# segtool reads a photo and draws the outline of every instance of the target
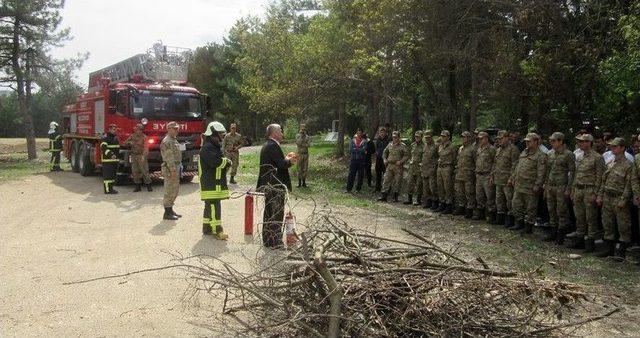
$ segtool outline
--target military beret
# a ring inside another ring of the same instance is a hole
[[[565,135],[563,133],[559,132],[555,132],[548,138],[551,140],[563,140],[565,139]]]
[[[607,143],[608,145],[613,146],[625,146],[625,142],[624,138],[618,137],[616,137]]]
[[[580,141],[586,141],[593,142],[594,140],[593,136],[592,135],[587,133],[582,133],[584,134],[577,135],[575,138]]]

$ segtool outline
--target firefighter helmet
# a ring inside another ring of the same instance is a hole
[[[206,136],[212,136],[214,131],[220,133],[226,133],[226,130],[223,124],[217,121],[216,121],[209,123],[206,130],[204,134]]]

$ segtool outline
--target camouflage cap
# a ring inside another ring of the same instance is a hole
[[[167,131],[169,129],[179,129],[179,124],[177,122],[173,121],[172,121],[168,123],[167,123],[166,127]]]
[[[559,132],[555,132],[548,138],[551,140],[563,140],[565,139],[565,135],[563,133]]]
[[[587,133],[582,133],[584,134],[577,135],[575,138],[580,141],[586,141],[593,142],[594,140],[593,136],[592,135]]]
[[[134,129],[136,128],[140,130],[143,130],[144,129],[144,125],[142,123],[138,123],[136,124]]]
[[[433,136],[433,132],[430,130],[426,130],[423,134],[424,137],[431,137]]]
[[[450,136],[450,132],[447,130],[443,130],[440,135],[441,136],[445,136],[449,137]]]
[[[419,137],[421,138],[423,134],[423,132],[419,130],[415,132],[414,135],[415,137]]]
[[[479,137],[477,138],[488,138],[489,134],[483,131],[481,132],[479,132],[477,136]]]
[[[470,137],[471,135],[472,134],[468,131],[463,131],[465,132],[462,132],[461,136],[464,137]]]
[[[528,133],[524,139],[524,141],[539,140],[539,135],[535,133]]]
[[[474,130],[474,134],[479,134],[479,132],[480,132],[478,128],[475,128]]]
[[[397,131],[393,131],[392,133],[392,137],[400,137],[400,133]]]
[[[616,137],[607,143],[608,145],[613,146],[625,146],[625,142],[624,138],[618,137]]]
[[[500,130],[497,134],[496,139],[501,139],[499,138],[507,137],[509,136],[509,132],[505,130]]]

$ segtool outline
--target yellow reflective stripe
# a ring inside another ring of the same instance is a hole
[[[217,167],[221,169],[225,167],[227,163],[227,158],[224,158],[223,156],[221,164]]]
[[[216,211],[215,204],[211,204],[211,213],[212,217],[209,224],[211,225],[213,231],[219,225],[221,225],[221,220],[218,220],[214,217],[216,217]]]
[[[104,144],[104,146],[108,146],[109,144],[107,142],[102,142],[100,145],[101,148]]]
[[[114,149],[118,149],[121,147],[118,145],[109,145],[108,143],[107,148]]]
[[[102,159],[103,164],[104,163],[117,162],[118,162],[118,159]]]
[[[201,191],[201,199],[225,199],[229,198],[230,194],[228,190],[224,190],[222,191]]]
[[[58,140],[62,138],[62,135],[58,135],[55,139],[56,140]]]
[[[212,220],[210,218],[203,218],[203,223],[208,223]]]
[[[61,149],[49,149],[48,151],[50,152],[61,151]]]

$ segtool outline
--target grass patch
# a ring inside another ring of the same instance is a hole
[[[49,165],[50,153],[43,151],[37,151],[37,159],[33,160],[28,160],[28,154],[23,152],[19,153],[3,154],[0,155],[0,182],[2,182],[19,179],[29,175],[49,172]],[[66,170],[70,170],[69,164],[63,159],[61,159],[61,167]]]

